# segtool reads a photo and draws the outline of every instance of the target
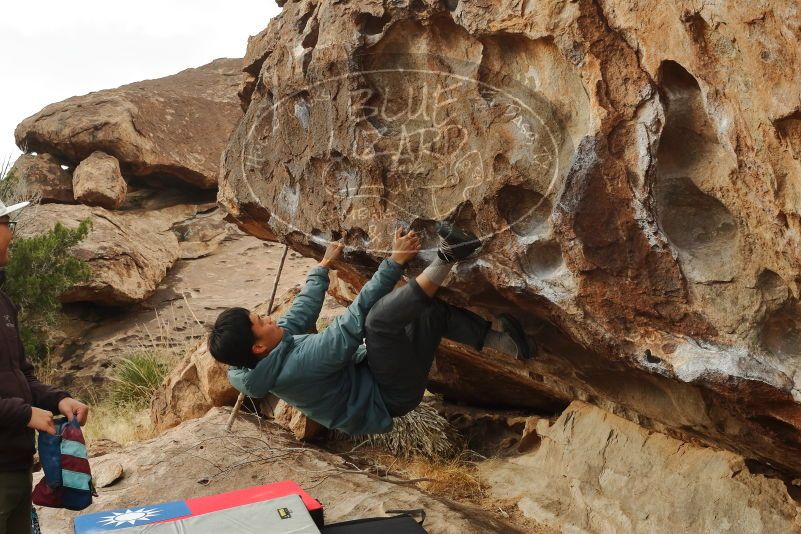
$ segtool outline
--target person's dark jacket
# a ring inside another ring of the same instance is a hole
[[[58,403],[69,395],[65,392],[39,382],[34,375],[33,367],[24,354],[17,323],[17,310],[6,295],[0,290],[0,472],[31,470],[35,448],[35,439],[34,430],[26,427],[31,418],[32,406],[58,413]]]

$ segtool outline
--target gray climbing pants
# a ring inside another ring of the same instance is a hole
[[[380,299],[371,309],[366,318],[365,328],[368,365],[378,385],[385,404],[391,416],[399,417],[414,409],[422,400],[427,384],[427,378],[435,356],[435,351],[443,337],[481,350],[491,323],[470,311],[450,305],[438,299],[427,296],[413,279],[408,284],[394,290]]]

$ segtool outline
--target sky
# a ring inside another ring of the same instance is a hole
[[[5,2],[0,20],[0,162],[20,155],[13,136],[16,125],[48,104],[93,91],[120,86],[127,83],[170,75],[186,68],[199,66],[221,57],[242,57],[246,49],[248,36],[256,34],[265,28],[270,18],[280,11],[273,0],[238,0],[234,3],[215,0],[141,0],[135,2],[40,0],[34,4],[23,2]]]

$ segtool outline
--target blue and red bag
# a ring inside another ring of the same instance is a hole
[[[55,420],[56,432],[55,436],[39,431],[38,438],[38,447],[40,459],[44,473],[44,477],[33,490],[32,500],[35,505],[76,510],[82,510],[89,506],[95,493],[84,439],[78,422],[75,418],[70,422],[63,420]]]

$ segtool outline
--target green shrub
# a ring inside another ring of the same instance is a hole
[[[6,268],[6,278],[3,289],[18,308],[20,331],[27,355],[34,362],[43,362],[49,354],[49,332],[57,322],[57,314],[61,307],[59,296],[77,284],[88,281],[92,274],[87,263],[71,256],[68,251],[87,236],[92,222],[87,219],[73,230],[57,223],[48,233],[28,238],[14,239],[11,244],[9,263]]]
[[[109,400],[116,405],[123,406],[143,407],[149,404],[155,392],[161,385],[170,369],[167,359],[159,351],[143,350],[129,354],[127,357],[121,359],[114,369],[109,390]]]

